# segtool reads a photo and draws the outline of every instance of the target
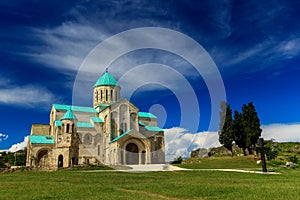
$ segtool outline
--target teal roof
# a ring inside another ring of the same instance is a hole
[[[128,131],[113,139],[111,142],[112,143],[120,139],[126,135],[133,131],[133,129],[132,129]]]
[[[31,144],[53,144],[55,143],[54,140],[53,136],[48,136],[34,135],[30,135],[29,137]]]
[[[59,126],[57,127],[62,126],[62,122],[59,120],[55,120],[55,126]]]
[[[110,73],[106,72],[97,80],[97,81],[94,86],[94,87],[101,86],[109,85],[114,86],[118,86],[118,84],[116,80]]]
[[[151,113],[147,112],[139,112],[138,115],[139,117],[150,118],[158,118],[156,116]]]
[[[53,104],[53,106],[55,109],[56,110],[70,110],[78,112],[84,112],[97,113],[97,110],[91,107],[74,106],[70,105],[54,104]]]
[[[94,126],[89,122],[77,122],[77,127],[80,128],[94,128]]]
[[[96,122],[100,123],[103,123],[104,122],[101,118],[93,116],[91,117],[90,117],[92,121],[98,123]]]
[[[144,123],[139,121],[138,123],[140,124],[138,125],[145,126],[147,125],[145,124]]]
[[[145,126],[145,128],[149,131],[161,132],[165,131],[164,130],[156,126]]]
[[[105,109],[111,105],[104,104],[102,103],[97,106],[96,107],[97,109],[99,106],[101,111],[100,112],[104,110]]]
[[[70,108],[64,115],[61,119],[62,120],[69,119],[76,120],[76,118]]]
[[[159,132],[163,132],[164,130],[159,127],[155,126],[148,126],[142,122],[138,122],[140,123],[138,124],[144,127],[145,127],[146,130],[151,131]]]

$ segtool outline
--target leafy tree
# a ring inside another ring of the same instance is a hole
[[[25,166],[26,164],[26,158],[27,152],[26,154],[26,150],[27,149],[23,150],[17,153],[16,156],[16,163],[14,163],[18,166]]]
[[[233,125],[232,112],[232,111],[229,105],[225,102],[221,102],[221,109],[220,118],[221,120],[220,125],[219,138],[219,142],[224,145],[225,149],[226,148],[232,152],[232,147],[234,139]]]
[[[5,167],[6,166],[3,158],[4,157],[0,157],[0,168],[3,167]]]

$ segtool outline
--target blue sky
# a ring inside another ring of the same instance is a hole
[[[184,1],[46,1],[0,1],[0,109],[1,113],[0,130],[0,149],[7,149],[13,144],[23,141],[24,137],[29,134],[32,123],[48,123],[52,103],[72,104],[73,87],[78,72],[83,61],[94,48],[110,37],[127,30],[144,27],[159,27],[175,30],[188,36],[198,42],[212,58],[218,69],[225,87],[227,101],[233,109],[240,109],[243,104],[253,101],[263,125],[278,124],[292,125],[300,123],[300,95],[299,91],[300,81],[300,26],[299,1]],[[158,63],[175,69],[191,86],[197,98],[197,107],[200,111],[200,120],[194,120],[195,107],[183,104],[178,100],[178,96],[190,98],[190,90],[182,86],[180,81],[161,70],[136,74],[132,72],[127,81],[132,77],[138,77],[140,81],[151,76],[155,77],[155,83],[142,83],[140,87],[132,88],[132,84],[122,85],[122,95],[127,97],[143,111],[151,111],[160,117],[159,124],[165,128],[181,127],[193,133],[208,130],[211,117],[211,97],[203,78],[192,65],[182,58],[169,52],[156,49],[143,49],[130,52],[116,60],[109,66],[109,72],[118,79],[135,67],[149,63]],[[92,106],[92,88],[85,88],[83,98],[77,105]],[[88,72],[82,79],[92,86],[106,66],[99,66],[99,75]],[[184,115],[186,123],[181,123],[181,106],[186,106],[190,116]],[[132,95],[125,93],[130,89],[135,89]],[[217,131],[218,127],[214,126],[211,131]],[[198,130],[192,130],[196,125]]]

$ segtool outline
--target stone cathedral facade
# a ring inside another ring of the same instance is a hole
[[[31,130],[27,150],[27,166],[37,167],[49,169],[57,169],[61,167],[69,167],[74,165],[89,164],[121,165],[142,164],[152,164],[165,163],[164,138],[164,131],[157,126],[157,117],[150,113],[146,112],[140,112],[139,108],[124,98],[120,99],[120,86],[112,75],[107,70],[98,80],[95,84],[93,90],[93,107],[87,107],[57,104],[53,104],[50,114],[50,124],[33,124]]]

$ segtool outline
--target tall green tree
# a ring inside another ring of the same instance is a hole
[[[234,140],[237,146],[241,148],[242,148],[244,155],[246,155],[246,151],[247,147],[246,142],[247,136],[244,130],[244,124],[242,116],[243,115],[236,110],[234,112],[233,129]]]
[[[242,107],[242,111],[240,114],[236,109],[234,112],[234,119],[232,119],[232,111],[229,105],[224,102],[221,102],[220,123],[219,140],[222,145],[231,151],[232,151],[232,144],[234,140],[236,144],[242,149],[245,156],[248,149],[249,154],[253,154],[254,147],[258,140],[261,135],[260,121],[257,113],[255,107],[251,101],[246,105],[245,103]]]
[[[234,139],[233,124],[232,114],[232,110],[228,104],[225,103],[227,102],[221,102],[220,107],[221,107],[220,118],[220,125],[219,138],[219,142],[224,145],[224,147],[231,151],[232,153],[232,147]]]
[[[242,109],[243,129],[244,133],[246,136],[246,148],[248,149],[249,153],[249,154],[253,154],[253,149],[258,140],[261,135],[262,130],[260,127],[260,121],[257,113],[255,107],[252,102],[249,102],[248,105],[243,105]]]

